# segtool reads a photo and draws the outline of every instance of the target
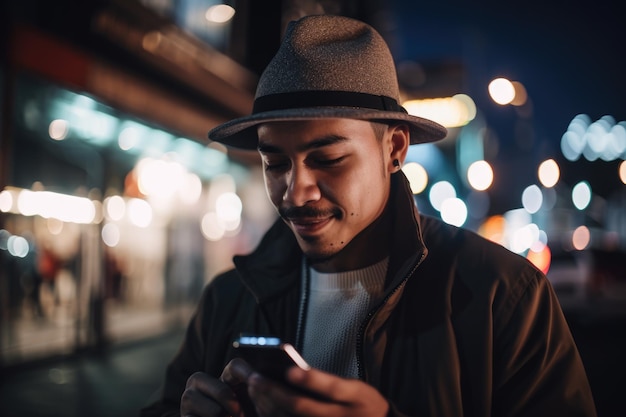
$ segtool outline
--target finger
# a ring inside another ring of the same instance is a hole
[[[291,391],[285,391],[285,385],[264,377],[257,373],[253,373],[248,380],[248,393],[254,404],[259,416],[264,417],[265,416],[278,417],[286,415],[285,410],[293,409],[292,405],[293,399],[289,397],[294,395]]]
[[[218,379],[201,372],[197,372],[188,378],[186,389],[181,400],[181,410],[184,399],[189,409],[196,409],[205,410],[205,407],[211,411],[209,415],[213,416],[218,414],[213,409],[224,410],[230,415],[239,415],[241,409],[236,394],[229,385]]]
[[[304,370],[297,367],[291,367],[287,374],[287,380],[295,386],[318,395],[320,397],[336,402],[349,402],[359,395],[358,388],[353,384],[346,384],[347,380],[331,374],[313,368],[308,370]]]
[[[180,411],[181,416],[213,417],[224,416],[228,413],[221,405],[212,399],[202,394],[198,391],[192,388],[188,388],[182,393]]]
[[[313,394],[296,389],[294,389],[290,386],[261,376],[255,373],[249,378],[249,390],[250,396],[253,400],[260,417],[268,417],[297,416],[301,417],[324,416],[332,416],[347,415],[344,404],[320,400],[319,396],[312,396]]]
[[[225,367],[220,378],[232,388],[238,400],[239,409],[242,410],[245,416],[256,416],[255,406],[249,397],[247,379],[253,372],[252,367],[244,360],[240,358],[235,358]]]
[[[236,358],[231,360],[224,369],[219,379],[231,386],[236,386],[245,383],[250,375],[253,373],[253,368],[244,360],[240,358]]]
[[[328,415],[333,415],[381,416],[387,414],[389,407],[388,401],[373,387],[357,379],[346,379],[314,369],[304,370],[295,368],[288,371],[288,380],[293,384],[318,394],[328,399],[329,402],[319,401],[314,401],[310,398],[299,401],[295,410],[296,414],[303,416],[318,414],[321,407],[325,407],[323,414]]]

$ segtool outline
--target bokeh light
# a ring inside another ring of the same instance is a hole
[[[215,23],[225,23],[231,20],[235,13],[235,9],[229,5],[223,4],[218,4],[208,8],[205,14],[205,18],[210,22]]]
[[[417,195],[424,191],[428,183],[428,176],[427,172],[424,167],[420,164],[415,162],[409,162],[402,167],[402,170],[407,177],[409,182],[412,193]]]
[[[543,201],[543,195],[540,188],[536,185],[532,185],[525,188],[522,194],[522,204],[525,210],[529,213],[533,214],[539,211],[542,205]]]
[[[7,190],[3,190],[0,194],[0,211],[4,212],[8,212],[12,209],[13,205],[13,197],[11,193]]]
[[[103,226],[101,234],[102,239],[105,244],[110,247],[114,247],[118,245],[120,241],[121,234],[119,228],[116,224],[112,223],[108,223]]]
[[[592,195],[590,185],[585,181],[581,181],[574,186],[572,190],[572,201],[575,207],[579,210],[583,210],[590,204]]]
[[[532,247],[539,238],[539,233],[540,231],[537,225],[533,223],[530,223],[526,225],[518,228],[514,231],[512,236],[510,240],[510,249],[514,252],[520,254],[526,251]]]
[[[145,228],[149,226],[152,222],[153,212],[152,208],[149,203],[144,200],[136,198],[131,198],[127,204],[128,216],[132,224],[138,227]]]
[[[589,246],[591,240],[591,236],[590,231],[587,226],[578,226],[574,231],[572,235],[572,246],[577,250],[583,250]]]
[[[448,198],[441,202],[441,207],[440,211],[442,220],[447,223],[458,227],[462,226],[465,222],[467,218],[467,208],[465,204],[461,199],[457,198]]]
[[[448,128],[460,127],[466,125],[476,117],[476,106],[473,100],[468,96],[464,94],[459,94],[452,97],[408,100],[401,104],[406,109],[409,114],[433,120]]]
[[[128,126],[123,129],[120,133],[118,137],[118,146],[123,150],[129,150],[137,146],[140,141],[140,132],[137,128],[132,126]]]
[[[115,195],[106,198],[104,202],[105,209],[105,213],[106,217],[112,220],[117,221],[121,220],[124,216],[126,209],[126,204],[123,198],[119,196]]]
[[[11,255],[16,257],[23,258],[28,254],[30,248],[28,241],[24,237],[20,236],[13,235],[8,238],[7,243],[7,250]]]
[[[448,199],[457,197],[456,191],[454,187],[450,182],[446,181],[439,181],[432,185],[429,194],[429,199],[432,206],[434,208],[438,211],[441,211],[442,202]]]
[[[510,103],[514,100],[515,96],[515,88],[513,84],[508,79],[502,78],[496,78],[489,83],[488,88],[489,93],[494,102],[501,105],[505,105]]]
[[[538,172],[538,178],[541,184],[546,188],[550,188],[555,186],[559,180],[560,176],[560,171],[559,167],[557,163],[554,159],[549,159],[544,161],[539,165]]]
[[[11,238],[11,233],[4,229],[0,229],[0,250],[7,250],[8,248],[8,240],[10,236]]]
[[[46,191],[34,191],[23,189],[19,191],[17,201],[17,209],[19,213],[25,216],[31,216],[38,215],[44,218],[54,218],[66,222],[84,224],[93,223],[96,219],[96,209],[94,204],[90,199]]]
[[[218,241],[223,238],[225,233],[225,229],[223,224],[220,220],[215,212],[208,212],[202,217],[201,224],[202,233],[208,241]]]
[[[202,191],[202,182],[196,174],[192,173],[186,173],[182,186],[179,189],[179,195],[184,204],[191,205],[198,201],[201,195]]]
[[[145,195],[166,198],[173,195],[178,189],[183,180],[186,173],[184,167],[176,162],[158,159],[146,158],[139,162],[137,166],[138,172],[138,183],[139,191]]]
[[[551,251],[547,245],[544,245],[537,251],[532,248],[527,252],[526,258],[534,265],[545,274],[547,274],[550,268],[552,255],[551,256]]]
[[[481,191],[487,190],[491,186],[493,182],[493,172],[492,168],[489,163],[483,160],[481,160],[472,163],[469,167],[467,173],[467,178],[470,186],[476,190]]]
[[[478,230],[479,234],[489,240],[498,244],[503,245],[505,244],[505,237],[504,235],[506,227],[506,221],[503,215],[493,215],[486,219],[481,225]]]
[[[240,198],[233,192],[226,192],[219,196],[216,201],[215,210],[218,220],[223,223],[224,229],[228,231],[236,230],[240,223],[242,210],[242,203]]]
[[[50,138],[60,141],[60,140],[64,140],[69,132],[69,125],[67,121],[62,119],[56,119],[51,122],[48,130]]]
[[[593,123],[587,114],[579,114],[573,118],[561,139],[561,151],[565,158],[571,161],[577,161],[581,156],[590,161],[594,161],[600,159],[607,161],[611,161],[621,158],[626,158],[626,123],[624,121],[617,123],[613,117],[609,115],[605,115]]]

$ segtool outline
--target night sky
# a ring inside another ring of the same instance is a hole
[[[579,113],[588,114],[594,121],[605,115],[612,115],[617,122],[626,121],[626,65],[624,61],[626,37],[616,3],[602,0],[584,5],[572,2],[553,2],[549,5],[537,0],[504,4],[485,2],[439,1],[428,4],[419,1],[395,0],[392,4],[391,24],[381,31],[388,40],[397,61],[412,60],[422,63],[435,62],[455,62],[463,68],[462,90],[473,98],[490,128],[496,133],[498,140],[498,163],[517,172],[526,171],[530,178],[516,176],[518,181],[507,186],[512,192],[532,181],[537,161],[552,157],[563,164],[562,180],[570,182],[588,178],[595,192],[606,197],[624,185],[617,180],[617,161],[569,162],[561,157],[560,140],[572,118]],[[513,106],[498,106],[488,97],[487,86],[490,80],[500,76],[523,83],[533,103],[532,127],[534,132],[532,143],[520,144],[515,139],[519,117]]]

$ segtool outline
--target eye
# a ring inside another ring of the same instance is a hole
[[[340,156],[342,157],[334,158],[317,158],[312,162],[318,166],[323,167],[331,167],[335,166],[339,164],[347,157],[344,156]]]
[[[265,171],[272,172],[279,172],[288,169],[289,165],[289,161],[287,160],[270,159],[268,158],[269,159],[264,159],[263,163]]]

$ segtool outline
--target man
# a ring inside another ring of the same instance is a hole
[[[234,257],[235,269],[215,278],[206,288],[180,350],[168,367],[161,399],[143,411],[144,415],[221,416],[404,416],[595,416],[594,404],[581,359],[556,298],[545,276],[521,257],[470,232],[418,214],[411,191],[401,169],[409,145],[443,139],[446,129],[431,121],[408,115],[398,103],[399,93],[392,56],[382,38],[368,25],[341,16],[308,16],[290,24],[280,49],[259,80],[253,114],[214,128],[208,137],[225,144],[261,152],[267,194],[281,216],[251,255]],[[313,369],[290,368],[285,384],[259,374],[246,361],[237,358],[232,342],[243,333],[277,337],[296,346]]]

